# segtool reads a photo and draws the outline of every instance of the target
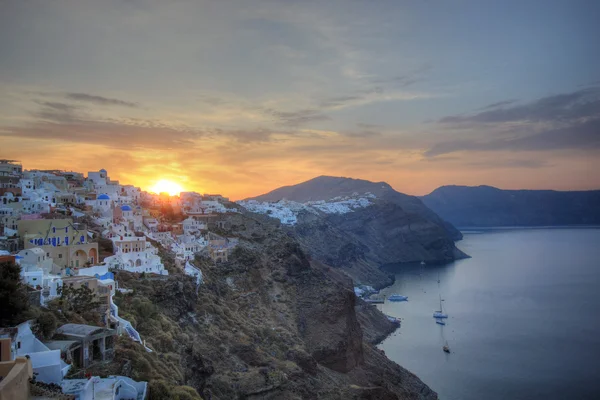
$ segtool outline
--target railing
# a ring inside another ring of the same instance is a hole
[[[139,334],[131,324],[130,322],[118,316],[118,307],[113,301],[111,295],[110,303],[111,315],[119,321],[119,327],[122,327],[131,339],[143,345],[147,352],[152,352],[152,350],[145,345],[141,338]]]

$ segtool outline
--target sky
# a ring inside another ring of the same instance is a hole
[[[423,196],[442,184],[489,185],[507,189],[541,189],[574,190],[600,189],[600,2],[595,0],[450,0],[211,0],[0,0],[0,158],[21,160],[25,169],[61,169],[85,172],[106,168],[112,178],[147,189],[160,179],[173,180],[188,190],[225,194],[236,200],[323,175],[343,176],[387,182],[401,192]]]

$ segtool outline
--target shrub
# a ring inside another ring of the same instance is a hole
[[[13,326],[23,322],[24,313],[29,309],[29,301],[27,292],[27,288],[21,281],[20,275],[21,271],[21,267],[13,262],[2,262],[0,266],[0,326]]]
[[[41,315],[37,318],[35,327],[36,333],[45,339],[51,338],[55,331],[57,327],[57,319],[52,312],[46,312],[42,311]]]
[[[201,400],[201,398],[195,389],[189,386],[176,386],[172,391],[172,398],[176,400]]]

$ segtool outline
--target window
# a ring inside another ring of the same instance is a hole
[[[17,344],[17,348],[20,349],[21,348],[21,344],[20,340]]]
[[[58,258],[62,259],[62,254],[60,254],[59,253]]]

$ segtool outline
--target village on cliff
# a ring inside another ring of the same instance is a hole
[[[0,399],[27,398],[32,390],[41,391],[45,398],[100,399],[145,399],[148,383],[135,381],[124,376],[64,378],[95,364],[112,358],[116,336],[125,336],[152,352],[131,323],[119,315],[119,308],[112,300],[117,292],[126,293],[132,291],[115,280],[114,271],[127,271],[159,278],[169,275],[156,247],[167,249],[175,256],[175,267],[195,279],[198,286],[202,283],[202,272],[194,263],[195,254],[202,252],[215,263],[226,262],[238,239],[220,236],[208,227],[219,225],[219,214],[238,211],[223,196],[183,192],[178,196],[149,193],[131,185],[124,185],[110,179],[106,170],[88,172],[87,177],[80,173],[55,170],[24,170],[21,164],[12,160],[0,160],[0,265],[16,264],[20,266],[20,279],[28,287],[29,303],[44,307],[67,290],[75,291],[85,286],[97,306],[103,322],[98,326],[68,323],[56,328],[56,339],[43,341],[34,334],[33,321],[27,321],[15,326],[0,326]],[[43,391],[47,387],[60,388],[61,392],[54,397]]]

